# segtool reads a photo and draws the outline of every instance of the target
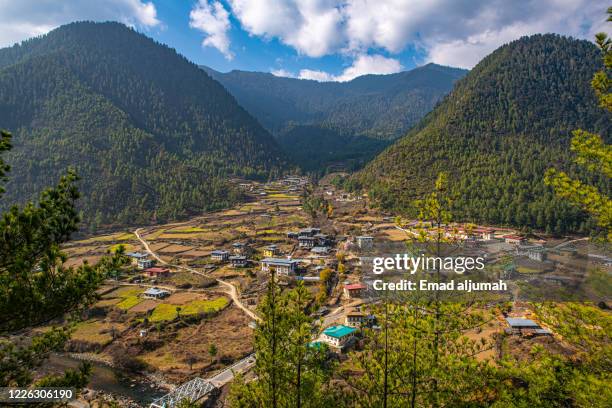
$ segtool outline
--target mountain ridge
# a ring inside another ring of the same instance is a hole
[[[238,70],[222,73],[205,66],[201,67],[228,90],[245,109],[260,121],[262,125],[272,133],[295,161],[307,170],[322,171],[328,165],[348,161],[348,168],[359,167],[389,144],[390,140],[403,135],[440,101],[452,89],[454,82],[465,74],[465,70],[432,64],[428,64],[408,71],[385,75],[365,75],[346,82],[326,82],[274,76],[273,74]]]
[[[75,167],[82,176],[81,187],[84,192],[81,207],[88,224],[147,222],[171,219],[208,209],[221,207],[236,202],[240,194],[225,181],[229,176],[265,177],[280,170],[284,155],[271,135],[235,101],[223,86],[175,51],[119,23],[79,22],[60,27],[46,35],[0,50],[0,115],[3,119],[1,126],[13,131],[15,148],[7,157],[13,168],[7,188],[7,198],[16,203],[35,198],[42,186],[52,184],[67,167]]]
[[[610,140],[610,115],[599,108],[590,86],[592,75],[601,65],[601,57],[594,43],[548,34],[524,37],[501,47],[486,57],[465,77],[458,81],[453,91],[409,133],[379,155],[347,184],[355,186],[366,186],[374,202],[384,208],[414,216],[411,202],[431,191],[436,176],[441,170],[449,173],[452,192],[455,196],[454,211],[459,220],[498,225],[530,226],[551,232],[586,231],[590,225],[584,214],[555,197],[553,191],[542,182],[546,168],[557,166],[577,176],[588,178],[605,192],[610,190],[609,181],[585,174],[572,163],[569,145],[572,130],[582,128],[602,134],[605,140]]]

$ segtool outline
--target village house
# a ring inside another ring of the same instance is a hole
[[[280,251],[277,245],[272,244],[264,248],[263,252],[265,257],[273,257],[280,254]]]
[[[491,228],[484,227],[482,228],[474,228],[473,232],[478,235],[481,240],[488,241],[493,239],[495,230]]]
[[[324,330],[322,335],[321,340],[326,343],[332,347],[337,349],[341,349],[348,344],[354,339],[354,335],[357,330],[356,328],[343,325],[338,325],[336,326],[331,326]]]
[[[367,288],[366,284],[360,283],[354,283],[352,284],[348,284],[344,285],[343,292],[345,298],[350,299],[357,298],[361,297]]]
[[[234,254],[237,255],[242,256],[246,256],[250,254],[251,249],[249,245],[246,243],[239,242],[232,244]]]
[[[287,238],[292,239],[297,239],[299,236],[299,232],[291,231],[289,232],[287,232]]]
[[[357,236],[356,239],[356,243],[359,248],[363,250],[371,249],[373,246],[373,237],[371,236]]]
[[[155,264],[155,260],[150,259],[146,258],[139,258],[137,262],[137,268],[141,270],[147,269],[153,267]]]
[[[310,227],[311,228],[306,228],[299,231],[299,236],[306,236],[313,237],[316,235],[321,233],[321,229],[320,228]]]
[[[211,260],[216,261],[227,261],[229,258],[229,252],[225,250],[215,250],[211,252]]]
[[[244,267],[246,266],[248,261],[247,260],[246,256],[237,255],[235,256],[230,256],[229,259],[230,262],[233,267]]]
[[[522,237],[517,235],[506,235],[502,237],[506,243],[516,245],[518,245],[524,242],[526,240]]]
[[[170,275],[170,271],[168,268],[158,267],[152,267],[145,270],[144,271],[149,277],[153,277],[157,278],[162,277],[167,277]]]
[[[371,325],[375,321],[375,317],[366,313],[362,312],[358,310],[354,310],[348,312],[345,317],[345,325],[350,327],[354,327],[358,328]]]
[[[315,238],[311,236],[301,235],[298,237],[298,241],[299,247],[304,248],[312,248],[315,246],[316,240]]]
[[[137,265],[139,260],[144,259],[148,257],[148,254],[144,253],[136,252],[130,252],[125,254],[131,259],[131,261],[132,265],[136,266]]]
[[[261,270],[264,272],[269,272],[273,267],[277,275],[282,275],[287,276],[294,275],[296,272],[298,264],[298,261],[290,259],[276,258],[266,258],[261,261]]]
[[[142,294],[143,297],[147,299],[162,299],[167,297],[171,294],[170,292],[166,290],[153,287],[154,288],[149,288],[144,292]]]
[[[319,255],[325,255],[329,253],[329,247],[323,246],[316,246],[311,249],[312,254],[313,253]]]
[[[520,244],[516,246],[516,254],[519,256],[526,256],[530,259],[541,262],[545,261],[547,257],[546,248],[541,245],[524,245]]]

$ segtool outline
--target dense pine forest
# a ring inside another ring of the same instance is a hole
[[[46,35],[0,51],[0,115],[3,127],[12,132],[14,149],[7,158],[14,169],[3,202],[21,202],[35,198],[44,186],[53,184],[71,166],[79,175],[83,197],[80,206],[85,222],[93,227],[111,223],[129,224],[171,219],[197,212],[230,205],[239,199],[239,193],[226,182],[227,176],[266,177],[280,170],[282,155],[271,135],[250,116],[221,85],[196,66],[174,51],[118,23],[84,23],[64,25]]]
[[[554,195],[551,188],[544,184],[543,179],[546,169],[554,166],[578,177],[586,177],[603,191],[610,191],[609,180],[583,174],[571,161],[569,146],[571,131],[579,128],[599,134],[609,143],[610,137],[610,115],[599,107],[590,85],[592,74],[602,66],[600,53],[592,43],[554,35],[536,35],[523,38],[501,47],[481,61],[466,77],[459,81],[452,93],[411,132],[379,156],[346,184],[352,188],[367,187],[370,196],[383,208],[415,215],[410,203],[426,193],[440,171],[450,171],[456,219],[498,225],[503,224],[535,228],[555,233],[588,230],[590,222],[585,215]]]
[[[466,74],[465,70],[432,64],[428,64],[412,70],[390,75],[364,75],[347,82],[322,82],[275,76],[269,73],[237,71],[221,73],[206,67],[202,67],[227,88],[245,108],[273,133],[294,161],[307,170],[324,170],[326,165],[341,162],[350,169],[360,166],[389,145],[389,141],[402,136],[425,116],[452,88],[455,82]]]

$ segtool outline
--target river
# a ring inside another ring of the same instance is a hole
[[[140,378],[136,378],[131,380],[118,374],[114,369],[100,363],[92,362],[92,374],[88,387],[95,390],[122,396],[126,397],[144,406],[148,406],[150,402],[164,395],[167,391],[161,390],[148,383]],[[52,354],[42,367],[43,373],[61,373],[68,369],[73,369],[78,367],[81,361],[64,354]]]

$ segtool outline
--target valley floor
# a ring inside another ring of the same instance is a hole
[[[162,387],[183,382],[196,376],[207,378],[253,352],[253,332],[258,318],[256,308],[264,292],[269,273],[261,271],[260,260],[272,257],[297,260],[308,289],[322,304],[319,323],[321,330],[335,324],[345,324],[349,312],[358,311],[361,306],[376,299],[369,289],[366,295],[348,298],[342,288],[351,283],[369,282],[362,258],[373,255],[357,247],[357,236],[371,236],[378,245],[400,251],[410,234],[410,220],[399,228],[393,216],[369,208],[367,197],[355,196],[337,190],[323,180],[313,192],[328,203],[328,212],[309,215],[303,210],[300,195],[309,182],[301,178],[288,178],[270,183],[241,183],[251,201],[227,210],[205,214],[184,222],[153,226],[70,242],[64,249],[68,256],[67,265],[77,265],[83,262],[95,262],[121,245],[130,253],[140,253],[143,258],[155,261],[155,267],[138,268],[136,257],[129,271],[106,282],[99,292],[101,298],[77,326],[66,350],[73,356],[99,361],[122,373],[147,373]],[[577,279],[576,266],[582,266],[590,250],[581,239],[531,239],[523,243],[543,246],[549,255],[544,263],[517,254],[515,245],[503,237],[519,234],[512,229],[496,228],[489,239],[477,241],[474,246],[488,254],[490,261],[499,263],[509,254],[514,256],[512,272],[519,281],[529,282],[535,276],[545,275],[556,276],[558,280]],[[329,238],[329,243],[319,252],[301,246],[293,233],[314,226]],[[473,338],[491,337],[505,329],[505,320],[501,316],[492,316],[486,328],[467,335]],[[318,281],[324,268],[331,270],[334,276],[327,288]],[[222,250],[233,257],[222,261],[211,259],[211,253]],[[144,293],[154,288],[168,293],[158,298],[147,297]],[[529,308],[516,307],[515,316],[530,316]],[[245,257],[246,265],[238,267],[231,263],[239,255]],[[282,281],[290,287],[295,281],[288,278]],[[148,394],[139,403],[151,402]],[[508,299],[518,301],[514,292]],[[339,262],[343,263],[343,272],[338,269]],[[271,255],[269,245],[276,245]],[[571,247],[573,252],[559,250]],[[491,350],[483,358],[495,353]]]

